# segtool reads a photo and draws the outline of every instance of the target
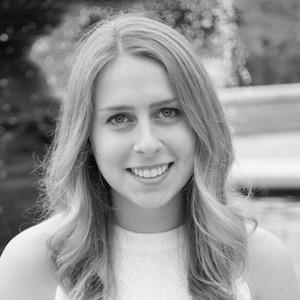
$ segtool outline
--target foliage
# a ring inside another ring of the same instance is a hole
[[[45,86],[39,78],[42,76],[38,69],[33,63],[28,62],[26,58],[31,48],[33,42],[41,35],[49,34],[53,28],[57,26],[61,22],[61,18],[67,8],[68,1],[60,1],[56,0],[44,1],[28,1],[24,0],[16,1],[2,0],[0,3],[0,14],[1,18],[0,27],[0,60],[1,64],[0,77],[0,96],[4,98],[14,96],[16,88],[20,91],[24,89],[29,97],[39,97],[39,88],[35,88],[33,82],[40,84],[43,89]]]
[[[48,79],[35,62],[31,60],[29,56],[32,45],[40,36],[48,36],[61,22],[68,10],[80,1],[36,0],[27,1],[23,0],[14,1],[0,0],[0,61],[1,65],[0,74],[0,178],[5,179],[5,165],[19,162],[22,156],[24,160],[32,160],[32,152],[43,155],[46,147],[50,142],[49,133],[53,130],[57,104],[49,89]],[[64,43],[62,39],[60,46]]]
[[[300,45],[300,4],[299,0],[254,0],[250,1],[244,0],[236,0],[235,5],[237,9],[238,23],[242,40],[248,52],[247,63],[247,67],[252,76],[252,85],[266,84],[285,83],[300,82],[300,57],[299,53]]]
[[[145,2],[145,7],[153,11],[163,19],[171,26],[175,28],[180,32],[194,45],[197,52],[203,57],[217,57],[223,60],[224,71],[226,80],[223,84],[226,86],[233,86],[249,83],[249,75],[245,67],[244,49],[239,39],[238,30],[236,23],[236,17],[234,8],[231,0],[175,0],[152,1]]]
[[[205,59],[210,58],[216,58],[222,61],[222,66],[224,75],[222,85],[229,86],[248,83],[249,78],[246,70],[244,66],[245,61],[243,48],[239,40],[237,28],[235,21],[235,12],[232,6],[231,0],[215,0],[211,1],[205,0],[165,0],[159,1],[153,0],[147,1],[134,1],[122,10],[131,9],[144,9],[149,10],[163,19],[171,26],[178,30],[190,40],[199,54]],[[47,75],[47,80],[50,85],[58,96],[62,96],[68,75],[68,71],[72,62],[71,59],[77,38],[80,33],[98,20],[104,18],[117,10],[121,7],[105,7],[99,6],[78,6],[69,11],[61,25],[57,29],[52,32],[51,36],[46,36],[38,40],[34,45],[30,56],[38,63]]]
[[[62,17],[71,1],[45,0],[41,1],[33,0],[29,1],[23,0],[16,1],[0,0],[0,61],[1,65],[0,74],[0,135],[1,139],[0,148],[0,177],[5,178],[5,174],[4,165],[12,161],[16,162],[21,155],[28,154],[32,155],[32,150],[42,153],[42,143],[46,140],[43,128],[47,127],[49,119],[48,113],[45,107],[50,104],[49,89],[45,78],[37,65],[28,59],[28,54],[34,41],[40,36],[50,33],[54,28],[60,24]]]

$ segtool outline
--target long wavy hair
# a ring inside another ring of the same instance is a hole
[[[95,79],[114,59],[123,54],[142,56],[159,62],[166,70],[172,87],[177,96],[188,123],[195,132],[197,138],[193,177],[185,185],[186,215],[185,230],[187,239],[188,259],[188,287],[193,299],[213,300],[234,299],[234,282],[242,273],[245,267],[247,244],[246,220],[228,201],[232,196],[227,183],[228,174],[234,158],[231,137],[222,108],[210,81],[196,54],[186,39],[175,30],[155,19],[144,14],[130,13],[121,13],[97,24],[82,38],[77,50],[65,97],[62,103],[54,141],[45,160],[46,174],[44,179],[45,207],[48,216],[61,215],[59,224],[48,240],[48,246],[52,254],[51,258],[60,284],[71,299],[93,300],[105,298],[113,288],[113,256],[112,251],[113,215],[109,186],[98,170],[89,139],[93,115],[93,96]]]

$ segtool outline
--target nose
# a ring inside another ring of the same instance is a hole
[[[162,143],[159,139],[157,135],[153,131],[150,124],[144,124],[142,125],[141,125],[138,131],[138,136],[133,146],[133,149],[135,152],[144,154],[147,156],[151,156],[157,152],[162,148]]]

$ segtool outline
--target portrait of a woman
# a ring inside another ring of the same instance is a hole
[[[234,156],[230,132],[223,110],[209,78],[189,43],[181,34],[153,17],[135,13],[122,13],[97,24],[83,37],[77,50],[65,97],[61,109],[54,141],[45,160],[46,173],[43,181],[45,220],[14,237],[4,251],[0,260],[0,298],[4,300],[94,300],[102,299],[133,300],[137,299],[182,300],[194,299],[209,300],[299,300],[295,276],[289,255],[280,241],[241,214],[234,204],[239,196],[232,192],[228,179]]]

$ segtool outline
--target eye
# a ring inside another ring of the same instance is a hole
[[[165,108],[161,109],[161,110],[159,114],[159,117],[164,118],[174,118],[180,115],[180,110],[176,108]]]
[[[130,121],[129,117],[124,114],[118,114],[114,115],[108,118],[107,123],[111,124],[112,125],[120,125],[125,123],[129,123]]]

